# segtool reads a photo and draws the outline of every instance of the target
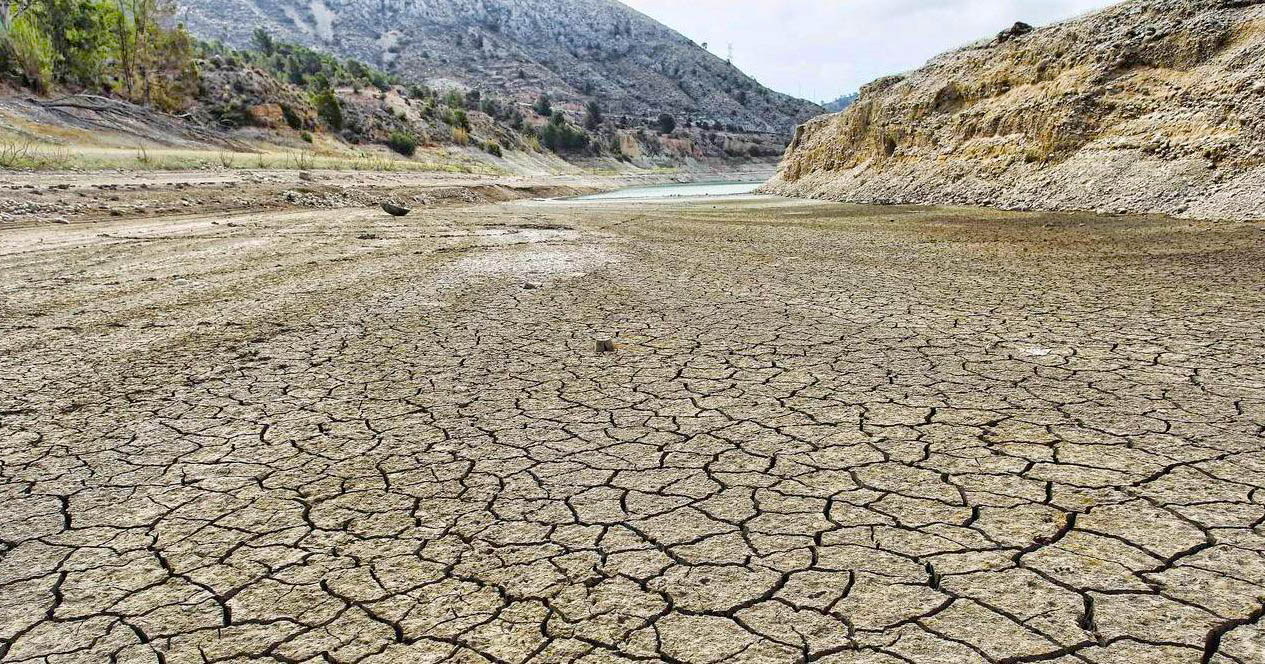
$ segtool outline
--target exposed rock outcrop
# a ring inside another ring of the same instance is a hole
[[[1265,0],[1133,0],[1085,17],[1029,32],[1017,26],[992,40],[942,55],[911,74],[881,79],[863,88],[859,101],[842,113],[815,118],[798,130],[778,174],[763,190],[771,193],[869,203],[976,204],[1015,209],[1095,210],[1116,213],[1163,213],[1202,218],[1265,219]]]

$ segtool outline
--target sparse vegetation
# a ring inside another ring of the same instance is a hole
[[[18,67],[24,84],[38,92],[45,92],[52,82],[52,67],[55,56],[51,40],[42,32],[29,13],[17,18],[4,32],[4,44],[7,58],[11,59]]]
[[[344,121],[341,104],[331,89],[327,87],[317,92],[312,98],[318,114],[329,127],[336,131],[342,130],[344,126]]]
[[[374,153],[361,153],[361,159],[357,162],[358,170],[365,170],[381,172],[393,172],[397,170],[397,161],[385,155]]]
[[[548,95],[541,94],[533,106],[533,109],[536,114],[543,117],[549,117],[553,115],[552,103]]]
[[[236,50],[218,42],[195,42],[176,21],[173,0],[7,0],[0,0],[0,6],[25,9],[0,15],[0,73],[9,83],[47,94],[80,92],[122,99],[184,116],[222,130],[262,129],[272,133],[290,131],[306,144],[318,144],[316,133],[327,132],[349,145],[378,144],[408,158],[426,141],[473,146],[497,157],[512,149],[549,150],[559,154],[620,155],[621,130],[635,129],[644,155],[670,159],[677,147],[666,148],[649,130],[656,127],[655,118],[622,117],[609,122],[599,101],[588,100],[578,118],[563,111],[548,94],[540,94],[530,106],[494,96],[478,88],[437,91],[416,82],[408,82],[357,60],[347,60],[277,39],[261,27],[250,34],[250,50]],[[153,157],[148,148],[136,147],[125,163],[147,167],[234,168],[287,165],[288,159],[246,158],[228,151],[209,150],[198,158]],[[664,135],[676,130],[675,118],[666,123],[660,118],[657,127]],[[10,155],[8,161],[33,165],[43,162]],[[577,84],[592,92],[599,86],[586,78]],[[322,150],[335,149],[340,140],[322,144]],[[695,125],[696,116],[686,116],[686,129]]]
[[[447,124],[455,128],[459,128],[468,132],[471,127],[467,113],[463,109],[450,110],[446,111],[442,119]]]
[[[664,113],[658,116],[658,126],[661,134],[670,134],[674,132],[676,128],[676,119],[670,114]]]
[[[311,154],[303,151],[298,151],[290,154],[289,162],[293,169],[302,171],[306,170],[310,170],[314,167],[315,161]]]
[[[600,105],[595,101],[589,101],[586,107],[585,128],[591,131],[597,129],[604,121],[604,119]]]
[[[191,104],[198,91],[198,73],[194,63],[194,41],[182,27],[174,22],[175,6],[172,0],[4,0],[4,11],[0,13],[0,73],[17,72],[16,83],[41,93],[62,86],[115,95],[167,111],[183,110]]]
[[[569,124],[561,112],[555,112],[548,123],[541,129],[540,141],[543,146],[556,153],[575,151],[583,149],[590,144],[590,139],[587,134]]]
[[[65,150],[57,149],[50,151],[41,150],[28,140],[2,140],[0,144],[0,168],[11,170],[20,170],[24,169],[39,170],[64,167],[69,161],[69,155]]]
[[[387,143],[390,149],[399,154],[406,157],[412,157],[416,152],[418,142],[416,137],[411,134],[399,131],[391,133]]]

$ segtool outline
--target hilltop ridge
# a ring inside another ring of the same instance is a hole
[[[790,133],[795,125],[823,112],[819,106],[771,90],[678,33],[614,0],[205,0],[180,0],[184,19],[195,34],[239,47],[249,44],[253,30],[261,27],[280,38],[361,60],[395,74],[439,88],[478,89],[529,104],[541,94],[550,95],[557,108],[578,116],[588,101],[598,101],[608,114],[646,118],[669,112],[681,120],[748,132]]]

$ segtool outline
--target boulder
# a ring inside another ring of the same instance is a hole
[[[408,215],[412,210],[408,208],[401,207],[390,202],[384,202],[380,205],[384,211],[393,216],[400,217]]]
[[[1030,33],[1034,31],[1034,27],[1024,22],[1016,22],[1012,27],[999,33],[997,37],[997,42],[1003,43]]]

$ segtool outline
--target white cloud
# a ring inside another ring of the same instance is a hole
[[[623,0],[628,5],[672,27],[698,43],[707,42],[713,52],[724,57],[728,43],[733,43],[735,64],[771,88],[814,100],[832,99],[878,77],[917,68],[934,55],[996,33],[1021,20],[1039,26],[1113,4],[1110,0]]]

